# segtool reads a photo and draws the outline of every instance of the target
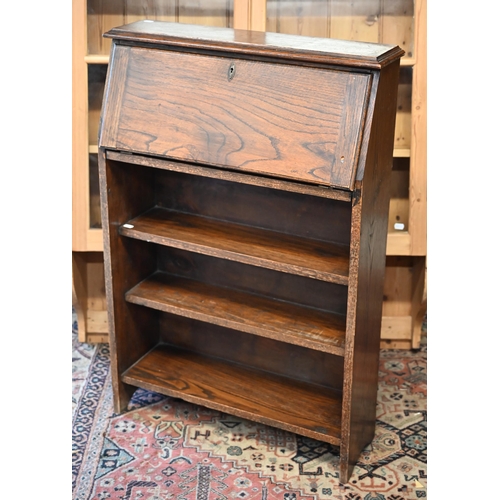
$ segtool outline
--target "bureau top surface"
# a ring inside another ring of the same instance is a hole
[[[144,20],[111,29],[104,36],[118,41],[144,43],[210,50],[222,50],[235,53],[257,55],[289,59],[304,60],[341,65],[372,68],[380,68],[401,57],[405,52],[397,46],[373,43],[303,36],[266,32],[249,31],[245,30],[149,20]]]

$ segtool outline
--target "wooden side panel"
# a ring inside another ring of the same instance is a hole
[[[122,373],[153,347],[158,340],[158,319],[156,313],[125,302],[124,295],[132,286],[149,276],[156,268],[156,261],[153,247],[145,242],[123,238],[118,233],[118,227],[136,214],[149,208],[154,198],[154,187],[147,169],[142,169],[141,175],[134,175],[140,167],[128,165],[125,169],[123,165],[105,159],[103,150],[99,150],[99,169],[102,212],[103,217],[104,263],[106,294],[108,301],[108,315],[111,364],[115,411],[120,412],[125,408],[134,389],[123,384],[120,378]]]
[[[116,144],[116,137],[119,124],[124,87],[122,83],[125,79],[128,65],[130,48],[126,47],[119,50],[114,46],[110,58],[110,64],[106,79],[101,116],[101,120],[98,141],[98,146],[105,145],[113,148]]]
[[[114,51],[116,62],[124,60],[130,55],[126,70],[117,66],[110,76],[111,88],[121,88],[122,95],[108,95],[109,108],[121,111],[115,124],[107,122],[118,117],[118,112],[104,115],[106,133],[101,140],[101,146],[162,156],[185,161],[192,161],[250,172],[350,189],[357,164],[365,106],[365,96],[369,87],[369,75],[302,67],[164,51],[147,51],[143,49],[117,46]],[[311,81],[316,90],[311,92]]]
[[[375,415],[378,380],[378,371],[387,232],[387,225],[390,189],[390,173],[392,166],[392,149],[395,119],[399,61],[383,69],[373,85],[376,98],[363,179],[357,184],[353,204],[350,281],[346,343],[343,420],[343,427],[340,462],[341,482],[347,481],[362,450],[373,438],[375,426]]]

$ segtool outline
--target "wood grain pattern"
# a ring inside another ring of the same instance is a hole
[[[370,79],[369,75],[313,68],[300,68],[245,60],[163,51],[152,53],[138,48],[118,47],[113,50],[116,58],[121,51],[129,53],[123,94],[110,104],[120,108],[119,122],[114,133],[110,132],[102,139],[101,146],[162,156],[290,179],[350,189],[356,169],[366,94]],[[228,69],[234,64],[234,78],[228,80]],[[317,92],[309,92],[312,81]]]
[[[249,335],[244,332],[215,325],[172,314],[164,313],[160,315],[160,342],[175,346],[192,352],[274,374],[340,391],[342,390],[343,370],[343,357],[314,350],[268,338],[255,335]]]
[[[155,180],[157,205],[174,210],[215,219],[292,235],[300,238],[320,240],[331,243],[335,246],[348,247],[350,230],[350,204],[334,200],[313,196],[300,196],[293,193],[244,184],[178,174],[173,172],[162,176],[158,171]]]
[[[306,307],[344,315],[346,310],[348,290],[347,286],[287,273],[276,271],[261,267],[243,264],[237,262],[173,248],[155,245],[158,249],[157,260],[158,270],[167,273],[220,287],[271,298],[276,300],[300,305]]]
[[[396,47],[269,35],[256,33],[153,23],[137,24],[111,31],[116,38],[103,116],[99,160],[106,258],[106,288],[111,299],[110,327],[116,412],[122,408],[133,387],[143,387],[331,443],[340,445],[340,482],[347,482],[363,448],[368,445],[374,433],[388,210],[400,56],[404,53]],[[312,354],[297,373],[272,360],[272,351],[299,361],[308,349]],[[311,189],[322,183],[338,198],[308,196],[303,190],[307,183]],[[326,267],[337,282],[324,281]],[[234,63],[236,72],[228,76],[228,63]],[[232,340],[246,349],[235,353]],[[297,185],[283,192],[279,186]],[[119,149],[128,149],[130,160]],[[259,186],[258,177],[269,183]]]
[[[230,27],[232,20],[232,0],[213,0],[209,2],[178,0],[87,0],[86,14],[88,21],[88,48],[85,52],[91,54],[109,54],[111,41],[103,37],[103,33],[113,28],[121,25],[150,20],[169,22],[200,24],[212,26]]]
[[[123,411],[134,391],[133,387],[123,384],[120,377],[124,370],[134,363],[158,342],[158,332],[155,328],[158,313],[126,303],[123,299],[124,294],[134,284],[149,276],[155,269],[155,252],[153,248],[140,241],[123,238],[118,234],[118,227],[134,215],[149,208],[150,200],[154,192],[150,171],[142,171],[136,166],[132,166],[127,170],[117,167],[116,163],[104,161],[104,150],[100,149],[98,158],[103,230],[104,258],[104,270],[107,304],[109,314],[108,319],[110,342],[110,352],[114,405],[116,411]],[[127,267],[118,263],[127,261]],[[134,255],[134,262],[130,261],[130,255]],[[135,174],[135,182],[130,181]]]
[[[272,338],[326,352],[340,355],[344,354],[345,318],[340,315],[330,313],[224,288],[217,287],[196,281],[168,275],[164,273],[157,273],[143,281],[126,293],[125,297],[128,302],[246,332],[252,334]]]
[[[349,202],[351,201],[352,193],[348,191],[339,190],[320,185],[316,186],[308,184],[288,181],[280,179],[260,176],[225,170],[214,167],[207,167],[200,165],[177,161],[173,161],[160,158],[134,155],[133,154],[110,150],[106,150],[106,155],[108,159],[176,172],[180,172],[198,176],[244,184],[282,191],[308,195]]]
[[[323,387],[292,380],[203,356],[169,346],[159,345],[125,372],[121,377],[124,382],[172,396],[179,397],[188,401],[269,425],[275,426],[338,445],[340,441],[340,421],[341,393]],[[314,419],[309,418],[314,413]]]
[[[379,70],[383,67],[399,59],[405,53],[397,45],[379,44],[339,39],[335,39],[275,33],[171,23],[152,22],[137,22],[122,26],[117,26],[102,36],[112,38],[118,43],[149,44],[156,44],[157,47],[170,46],[177,48],[186,48],[197,51],[210,50],[221,51],[231,54],[246,54],[286,60],[319,63],[356,68],[360,67]]]
[[[361,452],[373,439],[375,427],[384,277],[386,260],[387,222],[389,209],[390,179],[397,98],[399,66],[399,62],[385,68],[374,78],[373,113],[367,121],[372,121],[366,143],[366,166],[363,178],[357,185],[359,194],[353,198],[352,235],[354,243],[351,247],[351,260],[347,320],[344,397],[343,420],[343,439],[341,447],[341,478],[349,478]]]
[[[154,209],[129,221],[120,227],[120,234],[150,242],[249,264],[335,283],[347,285],[349,260],[348,248],[335,246],[320,241],[306,240],[287,235],[250,227],[238,225],[155,207]]]

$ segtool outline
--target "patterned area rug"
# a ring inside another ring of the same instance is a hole
[[[338,449],[327,444],[140,389],[136,391],[126,412],[118,415],[113,414],[108,344],[89,345],[78,343],[76,319],[73,315],[73,500],[117,499],[124,500],[398,500],[427,498],[426,388],[427,366],[426,362],[425,327],[422,348],[417,351],[381,351],[376,434],[371,445],[365,449],[348,484],[340,485],[337,471]]]

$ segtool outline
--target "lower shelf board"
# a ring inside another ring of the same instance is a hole
[[[295,380],[249,368],[163,344],[159,344],[124,373],[121,378],[124,383],[188,401],[193,403],[309,437],[335,445],[340,445],[341,427],[342,395],[338,391],[318,385]]]

